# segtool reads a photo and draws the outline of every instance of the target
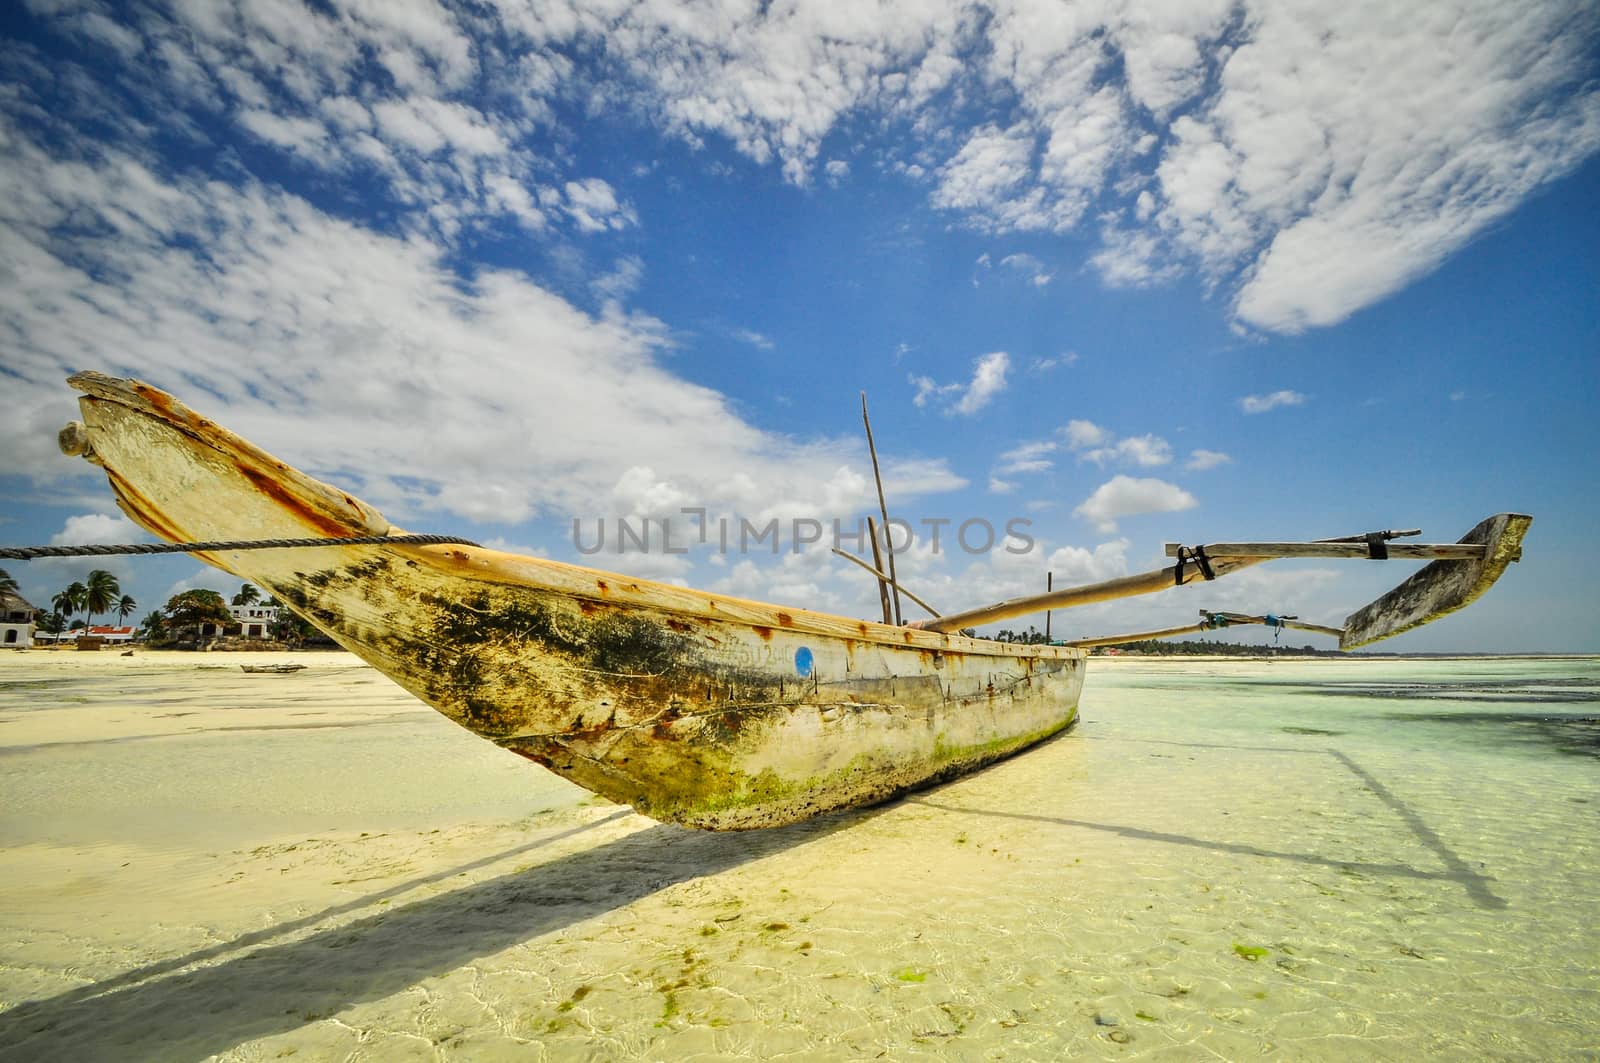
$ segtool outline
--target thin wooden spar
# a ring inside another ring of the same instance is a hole
[[[872,571],[878,576],[878,585],[883,623],[888,624],[894,622],[890,599],[890,578],[881,572],[883,565],[877,534],[876,523],[869,514],[867,521],[873,559]],[[859,562],[856,558],[836,548],[834,552]]]
[[[884,549],[887,555],[889,582],[893,605],[893,621],[897,626],[903,623],[896,577],[894,553],[892,538],[892,528],[889,524],[881,476],[868,414],[866,394],[864,390],[861,394],[863,420],[872,463],[885,536]]]
[[[833,553],[854,563],[873,574],[878,578],[881,588],[885,586],[896,586],[882,570],[869,564],[864,560],[849,553],[835,546]],[[903,587],[897,587],[898,590],[927,611],[936,619],[941,615],[938,611],[908,589]],[[885,600],[885,608],[887,611],[887,601]]]

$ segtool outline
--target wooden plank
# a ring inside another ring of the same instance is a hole
[[[1481,546],[1484,555],[1476,560],[1441,560],[1430,564],[1390,592],[1346,618],[1340,649],[1351,649],[1399,634],[1467,606],[1487,591],[1511,563],[1521,558],[1521,543],[1533,518],[1525,514],[1503,513],[1486,519],[1462,537],[1461,543]]]
[[[1205,544],[1202,548],[1208,557],[1314,558],[1365,559],[1370,555],[1366,542],[1329,542],[1270,542]],[[1480,560],[1486,555],[1483,544],[1390,544],[1386,548],[1390,559],[1457,560]],[[1181,544],[1169,543],[1165,545],[1165,556],[1177,557]]]

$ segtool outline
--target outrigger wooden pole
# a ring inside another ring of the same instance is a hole
[[[1267,615],[1255,616],[1202,610],[1201,614],[1205,619],[1193,624],[1158,630],[1064,641],[1063,645],[1084,648],[1114,645],[1218,630],[1237,625],[1260,625],[1306,631],[1336,638],[1342,637],[1344,632],[1340,629],[1300,622],[1296,618]]]
[[[1415,532],[1382,532],[1310,543],[1225,543],[1189,548],[1171,544],[1168,550],[1179,559],[1172,567],[1075,588],[1011,600],[910,625],[946,633],[1049,609],[1068,607],[1150,593],[1224,575],[1277,557],[1416,558],[1434,561],[1394,589],[1348,617],[1341,635],[1341,649],[1352,649],[1429,622],[1473,602],[1497,580],[1507,565],[1520,559],[1522,540],[1533,518],[1521,513],[1500,513],[1483,520],[1455,544],[1388,545],[1388,537]]]
[[[1081,587],[1009,600],[965,612],[946,615],[934,620],[913,621],[911,626],[946,633],[1034,613],[1047,609],[1071,607],[1155,592],[1205,578],[1198,567],[1191,562],[1179,576],[1176,566]],[[1220,576],[1270,559],[1266,557],[1211,559],[1210,566],[1214,576]]]
[[[887,555],[889,583],[893,604],[893,623],[899,625],[903,623],[896,577],[894,553],[892,538],[892,528],[889,523],[880,471],[868,413],[866,392],[862,391],[861,396],[863,420],[873,468],[885,538],[884,549]]]

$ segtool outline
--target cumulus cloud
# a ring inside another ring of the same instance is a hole
[[[62,530],[51,537],[50,546],[72,546],[137,542],[148,541],[149,537],[144,531],[125,517],[108,515],[103,513],[90,513],[70,516],[65,520]]]
[[[300,198],[257,185],[163,178],[137,157],[103,147],[93,159],[61,159],[11,127],[8,165],[0,170],[0,242],[15,271],[0,291],[0,313],[16,344],[6,366],[12,415],[0,425],[0,443],[14,472],[49,480],[90,470],[53,452],[54,431],[77,412],[62,378],[84,365],[139,377],[169,390],[264,447],[364,496],[402,522],[442,511],[480,522],[514,522],[535,515],[589,513],[599,498],[646,507],[662,494],[749,513],[786,501],[826,514],[855,510],[866,498],[840,491],[840,467],[867,467],[858,440],[798,440],[769,434],[740,417],[721,393],[672,375],[659,362],[672,345],[661,322],[612,307],[594,316],[515,272],[483,268],[467,283],[447,266],[448,247],[421,235],[387,236],[332,217]],[[941,461],[885,458],[885,469],[903,500],[963,485]],[[651,457],[653,479],[635,471],[642,454]],[[593,431],[608,423],[628,423],[626,434]],[[68,216],[76,220],[70,234],[54,228]]]
[[[1179,511],[1192,508],[1199,503],[1190,493],[1175,485],[1155,478],[1135,478],[1119,475],[1099,486],[1073,513],[1094,523],[1096,530],[1104,534],[1116,532],[1119,519],[1142,514]]]
[[[1295,391],[1286,389],[1263,395],[1252,395],[1241,398],[1238,405],[1245,414],[1257,414],[1267,412],[1280,407],[1303,405],[1308,399],[1305,395]]]

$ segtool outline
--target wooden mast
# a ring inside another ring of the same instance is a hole
[[[861,395],[863,420],[875,479],[885,540],[883,546],[887,555],[889,584],[893,605],[893,623],[898,625],[903,623],[897,584],[892,534],[892,528],[889,523],[880,471],[868,414],[866,393],[862,390]],[[875,551],[877,540],[874,536]]]

